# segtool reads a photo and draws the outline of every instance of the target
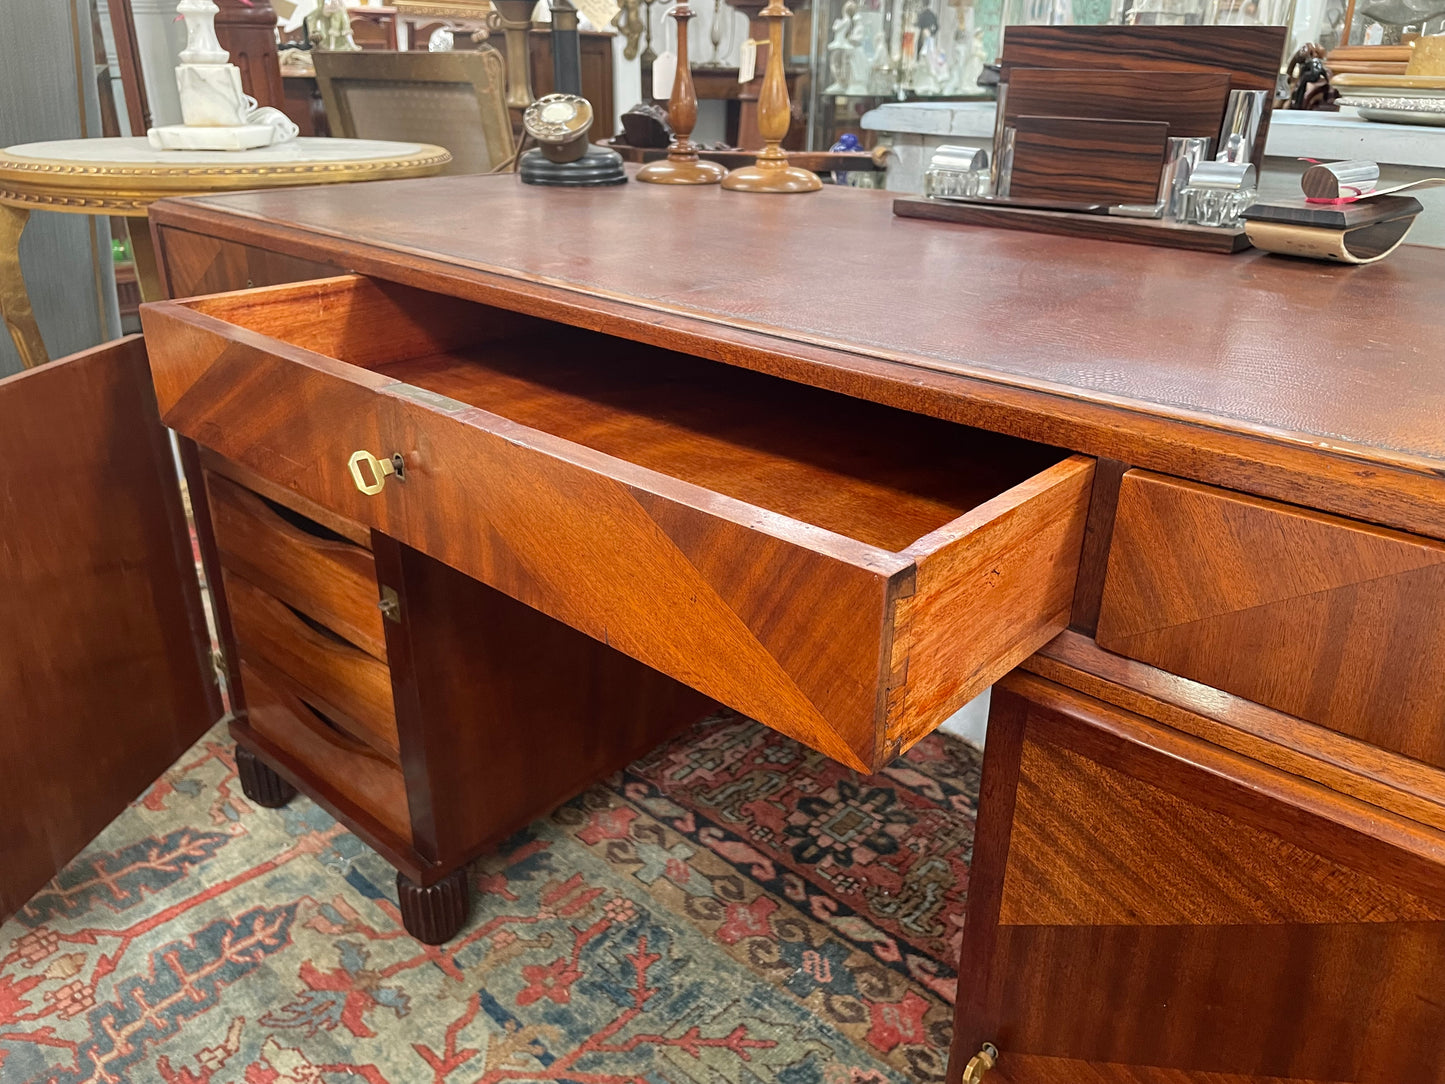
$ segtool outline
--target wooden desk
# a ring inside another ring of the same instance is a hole
[[[163,203],[152,214],[172,295],[344,268],[363,274],[145,310],[160,416],[206,449],[191,459],[228,641],[247,794],[276,803],[302,785],[402,866],[401,903],[422,936],[444,937],[466,910],[450,870],[496,832],[698,711],[695,688],[860,768],[876,768],[983,685],[996,681],[973,865],[950,1080],[986,1042],[1002,1051],[989,1084],[1445,1082],[1439,973],[1445,958],[1445,438],[1441,253],[1407,246],[1383,264],[1353,270],[1256,255],[1222,257],[892,219],[887,194],[837,190],[781,201],[640,185],[579,193],[529,189],[505,177],[456,177],[357,192],[258,192]],[[351,589],[295,560],[244,564],[256,547],[225,541],[266,514],[329,529],[325,559],[352,567]],[[617,712],[603,749],[576,731],[554,665],[599,677],[585,696]],[[399,458],[405,481],[362,474],[363,493],[347,468],[353,449]],[[312,624],[331,629],[355,654],[308,645]],[[406,218],[376,212],[378,191],[410,209]],[[475,221],[445,210],[486,205]],[[867,252],[863,273],[838,258]]]

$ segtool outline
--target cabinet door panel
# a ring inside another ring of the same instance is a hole
[[[15,911],[202,733],[221,713],[215,687],[206,680],[208,641],[170,447],[158,417],[143,343],[132,338],[0,380],[0,919]]]
[[[1445,835],[1037,678],[1016,672],[995,687],[957,1003],[953,1080],[986,1041],[1001,1052],[988,1084],[1125,1084],[1380,1084],[1445,1082],[1439,1039],[1445,1029],[1439,977],[1445,962]]]

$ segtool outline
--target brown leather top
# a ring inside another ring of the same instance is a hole
[[[541,286],[667,316],[669,326],[722,323],[804,343],[1229,429],[1347,451],[1433,472],[1445,461],[1445,251],[1406,246],[1377,266],[1349,268],[1258,254],[1227,256],[896,219],[887,194],[831,188],[815,195],[778,197],[633,183],[608,189],[570,190],[527,187],[512,177],[466,176],[314,189],[267,191],[188,199],[195,211],[250,217],[249,233],[299,230],[353,243],[338,250],[369,272],[434,260],[532,290]],[[156,217],[194,226],[180,204]]]

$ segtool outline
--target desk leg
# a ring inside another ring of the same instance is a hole
[[[0,312],[14,341],[23,366],[28,369],[46,363],[49,358],[33,312],[20,265],[19,245],[21,236],[29,217],[29,209],[0,204]]]
[[[163,301],[166,296],[160,275],[148,219],[142,218],[128,218],[127,224],[141,297],[144,302]]]

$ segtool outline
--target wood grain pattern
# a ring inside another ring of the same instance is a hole
[[[404,780],[400,768],[363,743],[333,727],[278,671],[243,660],[240,666],[242,684],[246,692],[246,712],[231,725],[234,737],[259,751],[267,763],[342,820],[394,864],[416,879],[424,875],[410,845],[410,817]]]
[[[962,203],[923,197],[900,197],[894,200],[893,211],[896,216],[931,221],[1052,234],[1084,240],[1101,240],[1217,254],[1242,253],[1251,248],[1245,230],[1194,226],[1185,223],[1102,214],[1069,212],[989,203]]]
[[[524,381],[500,343],[439,365],[422,352],[449,336],[450,316],[431,321],[416,294],[341,280],[205,302],[147,307],[156,381],[167,422],[213,449],[331,508],[415,547],[861,770],[870,770],[946,716],[911,718],[907,735],[890,733],[884,696],[894,671],[887,649],[895,600],[912,582],[922,551],[890,549],[932,527],[939,546],[950,540],[944,528],[978,500],[1007,492],[1061,457],[1059,453],[963,430],[917,426],[895,443],[875,439],[843,452],[826,439],[804,447],[797,436],[825,432],[866,412],[885,435],[904,420],[861,404],[678,357],[667,358],[671,392],[651,399],[647,379],[627,383],[625,365],[609,370],[608,392],[575,383],[567,365],[548,366],[545,350],[527,362],[540,374]],[[993,633],[996,644],[1038,643],[1063,626],[1047,590],[1033,609],[997,607],[988,620],[1013,626]],[[403,455],[406,476],[372,499],[357,492],[345,464],[356,447]],[[388,332],[416,353],[416,364],[371,372],[387,349],[363,330],[371,324],[428,326],[417,338]],[[534,419],[627,455],[619,458],[491,412],[503,400],[529,403]],[[329,357],[252,331],[251,318],[270,329],[294,328],[293,311],[321,312],[295,336],[331,352]],[[981,689],[1017,661],[1006,655],[982,661],[970,679]],[[1071,566],[1077,559],[1077,537],[1054,532],[1059,549],[1038,558]],[[692,379],[700,380],[698,406],[670,422]],[[1058,511],[1028,501],[1015,514],[1040,524]],[[730,380],[747,411],[718,411]],[[414,308],[393,319],[385,305],[404,300]],[[1034,534],[1021,521],[1014,536],[1021,542]],[[484,309],[473,322],[485,330],[492,316]],[[476,523],[479,531],[457,532],[455,522]],[[1086,502],[1086,483],[1068,491]],[[496,357],[501,377],[483,373]]]
[[[715,707],[705,697],[610,648],[410,548],[378,534],[376,544],[381,581],[396,589],[401,600],[400,622],[387,622],[402,735],[403,764],[410,797],[415,846],[444,873],[687,727]]]
[[[1011,71],[1002,105],[1005,126],[1013,124],[1018,117],[1047,115],[1161,122],[1167,124],[1169,137],[1205,137],[1217,142],[1232,81],[1227,71],[1156,70],[1152,71],[1020,67]]]
[[[1105,458],[1097,462],[1091,492],[1070,623],[1070,627],[1092,634],[1096,625],[1115,519],[1120,482],[1129,465]]]
[[[898,601],[893,634],[893,680],[897,683],[888,706],[890,740],[904,750],[986,688],[985,680],[1003,665],[1011,670],[1049,640],[1068,620],[1094,470],[1093,461],[1072,456],[918,542],[908,551],[918,557],[914,592]],[[1013,620],[1013,614],[1038,614],[1043,619],[1026,623]]]
[[[152,227],[161,278],[168,297],[183,297],[325,277],[337,273],[339,268],[327,262],[296,258],[255,246],[220,239],[189,231]]]
[[[1110,769],[1065,747],[1025,744],[1013,824],[1014,856],[1006,876],[1000,919],[1006,925],[1069,926],[1203,926],[1221,924],[1307,924],[1337,922],[1427,921],[1445,919],[1445,901],[1428,899],[1339,864],[1272,833],[1207,809],[1153,784]],[[1289,870],[1289,892],[1277,892],[1273,883],[1277,870]]]
[[[1288,33],[1285,27],[1253,26],[1108,26],[1104,25],[1048,26],[1008,26],[1000,59],[1010,78],[1015,67],[1151,71],[1186,70],[1212,72],[1223,70],[1229,72],[1234,89],[1274,90]]]
[[[222,714],[202,643],[204,623],[170,452],[156,412],[143,344],[134,337],[0,380],[0,645],[0,919],[14,912]]]
[[[211,517],[223,564],[287,605],[322,624],[376,658],[385,661],[385,644],[372,555],[310,520],[301,517],[217,475],[207,475]]]
[[[1130,472],[1123,480],[1097,635],[1099,645],[1439,767],[1445,766],[1445,632],[1445,544],[1142,472]]]
[[[1094,642],[1075,632],[1065,632],[1024,663],[1029,671],[1263,763],[1316,782],[1338,792],[1440,830],[1445,830],[1445,771],[1418,761],[1177,675],[1100,649]]]
[[[1232,90],[1275,90],[1289,32],[1286,26],[1253,26],[1084,25],[1078,26],[1011,26],[1004,36],[1000,60],[1005,84],[1010,81],[1014,70],[1021,68],[1154,71],[1185,70],[1228,73]],[[1273,97],[1267,104],[1249,160],[1263,162]]]
[[[370,529],[344,517],[264,477],[256,472],[204,448],[197,448],[197,463],[210,475],[226,479],[266,500],[314,522],[361,548],[370,550]]]
[[[1361,817],[1353,802],[1029,675],[1016,673],[996,687],[987,758],[995,758],[995,729],[1011,734],[997,749],[1011,763],[983,770],[1019,780],[1013,802],[999,810],[1011,821],[1004,870],[1000,911],[970,914],[964,944],[981,937],[986,948],[980,970],[963,977],[952,1079],[957,1080],[968,1045],[994,1036],[1003,1051],[998,1073],[1016,1084],[1050,1084],[1070,1078],[1170,1084],[1211,1073],[1259,1084],[1271,1078],[1364,1084],[1445,1079],[1435,1040],[1445,1022],[1445,1005],[1432,995],[1445,946],[1444,834]],[[981,805],[980,823],[996,814]]]
[[[1012,199],[1115,204],[1155,204],[1170,126],[1159,122],[1026,115],[1014,117],[1015,139],[1008,195]]]
[[[889,217],[892,195],[834,188],[786,209],[772,203],[740,218],[723,193],[691,192],[684,201],[663,186],[627,185],[605,192],[547,192],[503,178],[474,177],[334,187],[323,193],[274,192],[163,202],[151,209],[157,220],[305,258],[328,259],[356,270],[955,421],[1445,538],[1445,448],[1432,405],[1445,395],[1445,371],[1431,361],[1445,325],[1436,290],[1445,254],[1406,245],[1383,264],[1359,271],[1245,254],[1235,260],[1141,247],[1119,260],[1087,241],[1022,232],[969,232]],[[838,276],[837,252],[866,252],[873,275]],[[1384,310],[1393,314],[1390,339],[1370,341],[1371,319]],[[489,215],[457,218],[449,209],[483,203]],[[776,258],[781,236],[795,238],[786,261]],[[400,218],[377,209],[404,204],[416,212]],[[967,290],[939,290],[939,282],[968,282]],[[709,253],[700,277],[697,251]]]
[[[386,665],[320,628],[308,624],[284,604],[230,570],[223,572],[223,583],[241,659],[282,673],[305,691],[306,699],[355,739],[364,743],[394,763],[399,763],[399,745],[390,678]]]

